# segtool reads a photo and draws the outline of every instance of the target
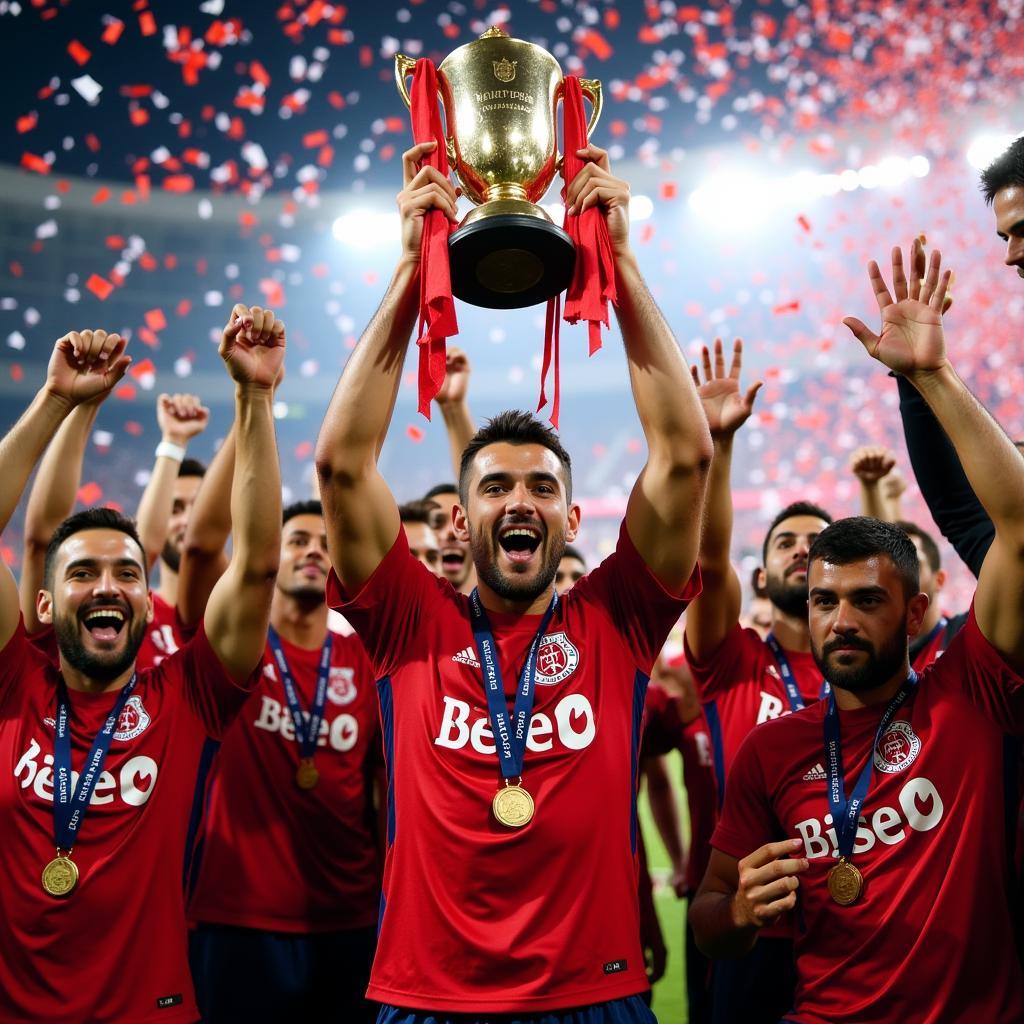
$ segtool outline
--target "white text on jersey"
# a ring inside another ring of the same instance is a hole
[[[329,724],[326,719],[321,721],[317,744],[318,748],[330,745],[332,749],[342,752],[350,751],[357,744],[359,732],[358,720],[349,713],[338,714]],[[255,727],[271,732],[278,732],[289,742],[295,742],[294,723],[290,712],[279,701],[263,694],[259,717],[253,723]],[[308,723],[308,713],[303,712],[305,719]]]

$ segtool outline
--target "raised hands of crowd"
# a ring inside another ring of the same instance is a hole
[[[70,332],[56,341],[48,366],[45,388],[51,394],[74,406],[91,401],[101,401],[121,380],[131,362],[130,357],[124,354],[127,342],[118,334],[97,329]]]
[[[285,327],[272,310],[236,304],[233,308],[228,322],[223,331],[219,353],[236,384],[274,388],[283,370],[285,343]]]
[[[202,405],[197,395],[181,393],[170,394],[164,393],[157,397],[157,420],[162,436],[162,440],[185,447],[191,440],[205,430],[209,422],[210,411]]]
[[[857,318],[848,316],[842,320],[871,356],[896,373],[911,377],[919,373],[930,373],[940,370],[947,365],[946,350],[942,325],[942,314],[952,271],[942,270],[940,253],[937,249],[930,252],[923,280],[913,270],[921,262],[921,241],[916,237],[907,256],[912,275],[908,283],[902,251],[896,246],[892,252],[892,290],[887,286],[877,262],[871,261],[868,266],[868,276],[882,319],[880,333],[876,334]]]
[[[711,434],[714,439],[731,438],[752,414],[754,402],[763,382],[757,380],[742,393],[740,383],[743,344],[739,338],[735,340],[730,368],[726,373],[723,343],[720,338],[715,338],[713,355],[705,345],[702,351],[702,361],[704,380],[702,385],[699,370],[695,365],[690,368]]]

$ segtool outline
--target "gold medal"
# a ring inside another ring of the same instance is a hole
[[[58,855],[45,866],[42,873],[42,883],[44,890],[48,895],[58,898],[63,898],[69,896],[75,888],[79,879],[79,871],[77,865],[71,860],[69,856],[58,851]]]
[[[528,824],[534,815],[535,807],[532,797],[519,783],[511,784],[506,781],[506,786],[498,791],[495,795],[492,802],[492,810],[496,819],[502,824],[511,828],[519,828]]]
[[[836,865],[830,870],[827,880],[828,888],[833,901],[842,906],[848,906],[857,901],[861,894],[863,887],[863,877],[860,871],[843,856]]]
[[[319,781],[320,774],[313,761],[312,758],[302,758],[296,772],[296,782],[299,787],[304,790],[310,790],[316,787]]]

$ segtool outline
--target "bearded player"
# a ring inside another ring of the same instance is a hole
[[[844,321],[875,359],[908,379],[924,398],[956,450],[968,478],[996,528],[967,622],[940,657],[918,676],[910,668],[908,641],[920,631],[929,599],[920,591],[918,551],[899,527],[867,518],[844,519],[821,532],[809,557],[809,619],[814,657],[833,687],[831,696],[803,712],[765,724],[751,734],[735,760],[707,874],[690,915],[702,949],[716,957],[743,954],[778,915],[798,907],[801,924],[795,942],[798,981],[794,1006],[784,1019],[795,1024],[940,1024],[964,1021],[1009,1024],[1024,1019],[1024,985],[1015,953],[1007,896],[1009,869],[1005,835],[1004,733],[1024,733],[1024,463],[1013,445],[956,374],[946,354],[941,313],[949,278],[933,251],[924,280],[907,281],[901,252],[895,249],[891,293],[873,261],[868,272],[883,319],[879,336],[853,317]]]
[[[204,753],[210,740],[218,740],[249,694],[262,655],[279,548],[280,492],[270,389],[283,357],[284,327],[268,312],[236,305],[219,349],[235,385],[240,470],[231,498],[238,528],[232,562],[216,587],[194,639],[155,668],[136,671],[136,656],[152,610],[143,548],[131,521],[108,509],[90,509],[63,522],[51,541],[37,607],[41,622],[55,626],[60,665],[27,641],[13,579],[5,568],[0,573],[0,756],[13,770],[0,776],[0,868],[5,882],[0,888],[0,1018],[78,1024],[83,1021],[193,1022],[198,1016],[188,971],[182,880],[194,818],[202,807]],[[45,384],[20,420],[0,443],[0,524],[7,525],[35,462],[64,419],[78,405],[111,390],[127,369],[124,340],[101,330],[67,334],[55,344]]]
[[[473,1022],[513,1013],[518,1020],[650,1021],[637,909],[635,780],[643,693],[660,646],[699,585],[695,564],[704,481],[711,450],[707,430],[681,351],[642,281],[628,238],[628,185],[611,174],[605,152],[592,146],[580,153],[589,163],[568,187],[568,202],[583,211],[597,206],[606,218],[614,252],[619,321],[640,419],[648,442],[648,461],[631,495],[616,551],[559,601],[552,584],[565,544],[575,537],[581,514],[573,501],[570,459],[553,432],[525,413],[501,413],[463,451],[454,527],[471,551],[480,584],[468,599],[414,561],[400,530],[397,506],[377,466],[417,313],[422,216],[435,208],[454,219],[456,194],[448,179],[419,162],[432,144],[416,146],[404,155],[405,186],[398,198],[403,227],[403,254],[380,308],[347,364],[318,439],[317,457],[332,563],[328,600],[352,622],[370,655],[378,683],[389,772],[388,843],[379,941],[368,996],[385,1004],[380,1021],[424,1021],[432,1012]]]

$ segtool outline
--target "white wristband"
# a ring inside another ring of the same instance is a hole
[[[166,457],[180,463],[186,458],[186,447],[167,441],[161,441],[157,446],[155,450],[155,455],[157,458]]]

